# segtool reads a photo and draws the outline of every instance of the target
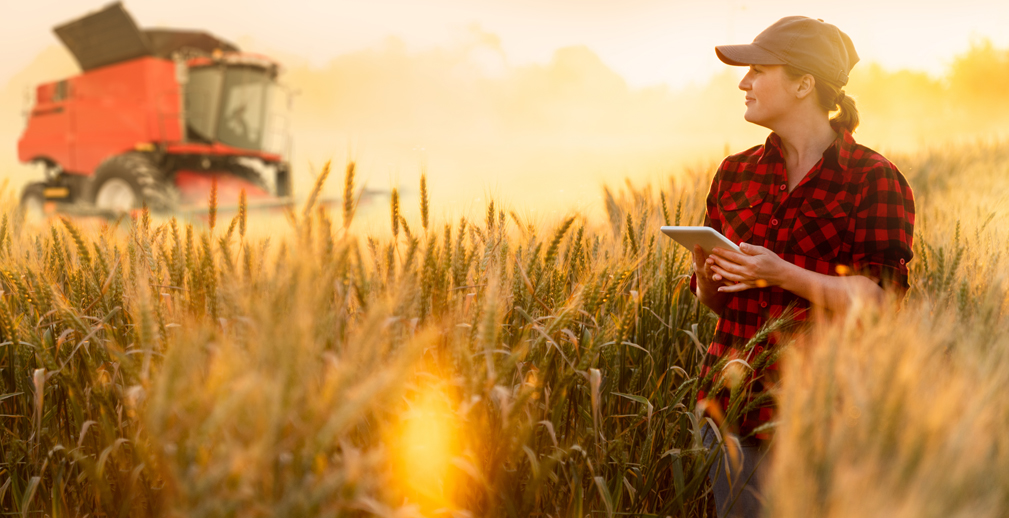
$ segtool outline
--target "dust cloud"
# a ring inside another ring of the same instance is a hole
[[[665,87],[633,88],[586,47],[559,48],[547,64],[511,66],[495,36],[474,30],[470,41],[453,48],[410,53],[402,42],[390,38],[380,47],[339,57],[320,69],[298,64],[289,68],[284,80],[300,92],[294,100],[295,159],[316,164],[331,155],[340,162],[353,155],[369,179],[369,187],[388,188],[397,184],[415,194],[421,170],[427,170],[434,205],[453,213],[482,208],[488,195],[532,212],[547,213],[591,209],[600,202],[600,182],[630,177],[636,180],[655,179],[672,174],[685,164],[708,163],[726,150],[763,139],[764,130],[748,127],[741,117],[742,97],[735,86],[739,78],[730,70],[706,84],[675,91]]]
[[[242,46],[272,56],[285,64],[281,81],[293,95],[290,113],[277,119],[290,131],[296,193],[308,193],[314,172],[331,158],[338,168],[326,191],[338,197],[343,163],[351,157],[358,162],[359,177],[369,189],[386,190],[398,186],[405,195],[406,216],[422,170],[427,172],[435,216],[447,216],[482,210],[488,197],[508,203],[530,215],[599,210],[602,181],[662,181],[688,167],[712,167],[728,151],[738,151],[762,142],[767,131],[743,121],[743,94],[735,87],[743,70],[732,67],[702,83],[679,89],[660,86],[633,88],[587,47],[558,48],[549,62],[532,65],[511,65],[496,36],[474,27],[466,40],[452,47],[411,52],[403,42],[392,37],[376,47],[343,55],[319,67],[297,57],[273,54],[248,42]],[[889,70],[867,62],[855,67],[846,92],[856,98],[863,120],[855,138],[883,152],[906,151],[956,140],[1005,137],[1009,102],[1002,89],[1009,81],[1009,52],[979,40],[964,54],[953,60],[943,78],[906,70]],[[24,94],[31,85],[77,73],[67,51],[54,45],[0,90],[0,170],[16,188],[41,174],[16,164],[16,141],[23,124]],[[386,210],[380,196],[371,204]],[[665,57],[657,53],[654,59],[659,66]]]

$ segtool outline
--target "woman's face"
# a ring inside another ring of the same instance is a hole
[[[794,93],[796,83],[786,75],[783,66],[777,65],[751,65],[749,70],[737,86],[745,92],[745,103],[747,107],[744,117],[746,121],[766,127],[773,130],[776,123],[797,106],[799,100]]]

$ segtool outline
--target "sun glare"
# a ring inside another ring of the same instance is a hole
[[[439,386],[424,388],[410,403],[410,410],[404,414],[398,435],[397,461],[399,482],[409,500],[419,505],[424,512],[451,508],[453,484],[451,461],[458,451],[457,422],[446,395]]]

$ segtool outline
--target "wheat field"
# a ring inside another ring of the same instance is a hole
[[[395,190],[389,204],[389,234],[378,238],[354,231],[357,192],[353,163],[344,168],[344,205],[335,211],[315,206],[328,166],[306,204],[285,210],[286,228],[278,235],[257,234],[243,210],[226,222],[211,203],[208,221],[195,225],[142,212],[114,221],[23,222],[8,191],[0,228],[0,505],[4,516],[677,516],[713,516],[707,469],[722,458],[700,441],[705,418],[696,411],[698,390],[711,390],[712,379],[697,375],[716,318],[689,293],[690,256],[656,231],[662,224],[700,224],[710,170],[690,170],[661,186],[604,187],[606,217],[598,222],[578,214],[536,224],[490,201],[479,220],[437,221],[422,178],[419,221],[406,218]],[[1009,445],[1001,428],[1009,419],[1009,302],[1007,295],[1009,144],[979,142],[893,157],[915,189],[918,211],[910,291],[900,308],[864,306],[817,328],[802,340],[759,356],[752,368],[780,358],[784,372],[766,501],[772,516],[1004,516],[1009,510]],[[733,408],[727,422],[747,408]]]

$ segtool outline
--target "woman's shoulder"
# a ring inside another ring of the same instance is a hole
[[[743,151],[726,156],[723,162],[741,162],[756,161],[760,159],[764,152],[765,144],[759,144]]]
[[[862,144],[854,143],[849,147],[849,157],[847,157],[847,169],[863,177],[864,180],[886,180],[895,181],[902,185],[908,185],[907,180],[896,164],[880,153]]]
[[[735,172],[755,166],[760,160],[764,153],[764,145],[756,145],[746,150],[726,156],[722,161],[718,169],[721,171],[730,171]]]
[[[856,144],[851,147],[851,155],[848,160],[847,170],[851,175],[851,179],[860,185],[860,198],[864,200],[872,200],[885,199],[893,201],[902,200],[904,207],[910,207],[913,213],[914,197],[910,184],[895,164],[880,153],[860,144]]]

